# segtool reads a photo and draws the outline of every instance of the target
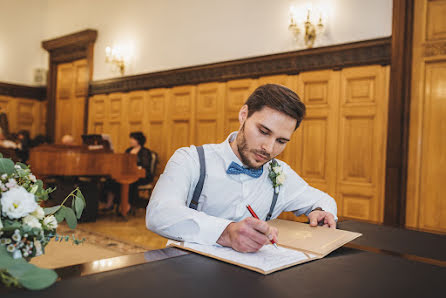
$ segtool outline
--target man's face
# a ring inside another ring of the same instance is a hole
[[[284,150],[287,143],[291,138],[293,132],[294,132],[297,120],[283,113],[271,108],[265,107],[261,110],[252,114],[249,118],[247,118],[248,110],[246,105],[241,110],[239,116],[241,126],[236,139],[236,143],[240,159],[247,166],[251,168],[259,168],[278,155]]]

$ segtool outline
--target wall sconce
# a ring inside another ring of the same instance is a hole
[[[121,52],[119,48],[115,47],[111,48],[110,46],[107,46],[105,52],[106,50],[106,60],[105,58],[106,63],[109,63],[113,65],[118,69],[119,69],[121,75],[124,75],[126,63],[124,57]]]
[[[319,14],[319,18],[317,24],[312,18],[312,11],[309,7],[307,10],[306,18],[299,20],[299,18],[296,10],[292,5],[290,8],[290,23],[288,28],[294,36],[297,41],[298,37],[303,30],[304,34],[304,41],[307,48],[312,48],[316,39],[323,33],[325,29],[322,18],[322,13]]]

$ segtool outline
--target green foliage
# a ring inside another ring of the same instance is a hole
[[[14,162],[10,159],[4,158],[0,158],[0,175],[4,174],[11,175],[14,171]]]
[[[43,269],[28,263],[23,258],[13,259],[4,246],[0,246],[0,263],[1,281],[8,286],[16,286],[20,285],[29,290],[40,290],[48,287],[56,281],[57,275],[55,271],[47,269]]]

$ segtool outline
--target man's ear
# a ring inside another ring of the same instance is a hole
[[[246,120],[248,116],[248,107],[247,105],[243,105],[239,112],[239,120],[241,127]]]

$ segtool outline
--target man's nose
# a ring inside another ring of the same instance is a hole
[[[275,142],[274,138],[270,138],[272,139],[265,140],[262,146],[262,150],[263,150],[269,154],[273,151],[274,146],[274,142]]]

